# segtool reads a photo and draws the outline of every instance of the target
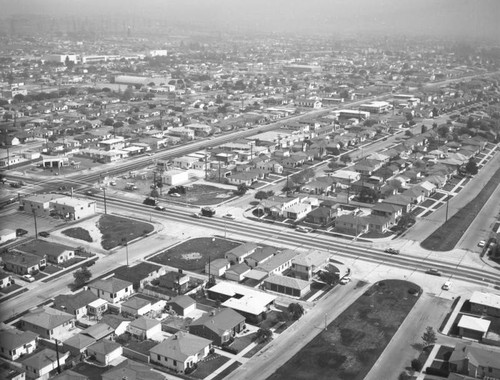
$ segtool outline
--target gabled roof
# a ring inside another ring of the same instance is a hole
[[[326,263],[331,256],[329,252],[317,250],[313,250],[308,252],[302,253],[297,256],[293,258],[292,263],[298,265],[311,267],[310,266],[318,267]]]
[[[101,375],[103,380],[121,380],[125,379],[130,380],[165,380],[166,376],[158,372],[152,370],[152,368],[144,364],[127,359],[121,363],[105,372]]]
[[[100,299],[96,295],[89,290],[84,290],[80,292],[75,294],[67,294],[59,295],[54,298],[54,302],[55,308],[61,310],[65,308],[68,309],[79,309],[85,307],[89,304],[98,299]]]
[[[27,314],[22,317],[21,320],[22,321],[41,327],[47,330],[51,330],[70,321],[74,319],[73,315],[51,308],[40,308],[31,311]]]
[[[151,304],[151,301],[148,300],[144,298],[136,296],[130,298],[126,301],[122,303],[122,308],[123,306],[128,307],[137,310],[143,307]]]
[[[214,315],[206,314],[192,322],[190,326],[198,326],[202,325],[220,335],[229,330],[240,324],[245,322],[245,318],[234,310],[227,308],[225,308],[220,311]]]
[[[234,248],[227,252],[226,255],[231,254],[237,257],[242,257],[247,256],[254,252],[258,247],[256,244],[252,243],[245,243]]]
[[[249,271],[250,269],[250,268],[247,264],[243,263],[242,263],[231,266],[229,269],[226,270],[226,274],[229,272],[236,273],[234,274],[240,275],[245,273]]]
[[[122,266],[114,270],[114,276],[119,279],[129,281],[134,283],[142,280],[146,278],[155,272],[158,272],[163,267],[147,262],[140,262],[140,263],[131,267],[126,266]]]
[[[290,250],[286,250],[282,252],[277,254],[268,260],[256,267],[258,268],[255,269],[266,271],[264,272],[269,272],[273,270],[287,262],[293,259],[297,254],[295,251]]]
[[[479,366],[486,367],[491,367],[500,370],[500,362],[498,359],[500,356],[500,350],[498,347],[488,346],[480,346],[474,343],[458,343],[449,360],[450,363],[456,363],[468,359],[470,363],[477,367]]]
[[[97,340],[101,339],[113,333],[114,333],[114,329],[110,326],[105,323],[101,322],[98,323],[93,325],[82,331],[81,334],[84,334],[89,336]]]
[[[98,353],[106,355],[122,347],[121,345],[113,341],[105,339],[104,339],[95,343],[88,348]]]
[[[150,352],[171,359],[183,362],[190,357],[198,353],[210,345],[212,341],[184,332],[178,332],[151,349]]]
[[[39,335],[33,332],[29,331],[22,331],[15,329],[8,329],[0,332],[0,346],[7,351],[15,349],[25,345],[35,340]]]
[[[53,364],[57,362],[58,358],[56,351],[46,348],[40,351],[39,351],[23,360],[22,362],[24,366],[33,368],[37,369],[41,369]],[[69,352],[65,353],[59,354],[59,359],[61,359],[65,356],[69,356]]]
[[[81,334],[76,334],[63,342],[64,345],[70,346],[78,349],[79,350],[83,349],[95,343],[96,341],[95,339],[87,335]]]
[[[183,309],[185,309],[190,306],[197,303],[196,302],[192,297],[185,295],[179,295],[172,299],[169,303],[170,304],[174,303]]]
[[[267,283],[283,286],[284,287],[302,290],[311,285],[308,281],[301,280],[301,279],[284,276],[276,275],[272,275],[263,281]]]
[[[115,330],[123,323],[130,324],[131,320],[126,318],[119,315],[108,314],[104,314],[106,315],[103,315],[100,321],[101,322],[106,324]]]

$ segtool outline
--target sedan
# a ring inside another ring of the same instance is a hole
[[[20,228],[16,229],[16,236],[22,236],[28,234],[28,231],[24,229]]]
[[[233,215],[228,213],[228,214],[223,215],[222,217],[226,219],[234,220],[235,218]]]
[[[37,234],[42,237],[46,237],[50,236],[50,233],[46,231],[42,231]]]
[[[178,193],[171,193],[170,196],[173,197],[179,197],[182,196]]]
[[[483,247],[485,246],[486,242],[483,240],[478,243],[478,247],[484,248]]]
[[[384,252],[392,254],[397,255],[401,252],[400,251],[392,248],[388,248],[384,250]]]

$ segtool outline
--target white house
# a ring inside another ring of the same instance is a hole
[[[88,287],[96,296],[114,304],[118,303],[126,299],[132,295],[134,291],[133,288],[133,283],[112,277],[104,280],[100,279],[95,281],[88,285]]]

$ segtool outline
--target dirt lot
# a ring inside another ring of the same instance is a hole
[[[268,380],[289,379],[319,379],[360,380],[364,378],[393,336],[419,297],[408,294],[408,289],[419,289],[416,285],[405,281],[395,280],[388,280],[375,284],[370,288],[354,303],[323,331],[275,373]]]

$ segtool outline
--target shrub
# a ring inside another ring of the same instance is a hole
[[[420,372],[423,366],[423,365],[419,359],[413,359],[411,362],[411,367],[416,371]]]
[[[428,367],[426,369],[426,374],[430,375],[434,375],[444,377],[448,377],[449,373],[449,371],[440,368]]]
[[[238,354],[238,350],[229,346],[223,346],[220,348],[224,351],[228,352],[232,354]]]

